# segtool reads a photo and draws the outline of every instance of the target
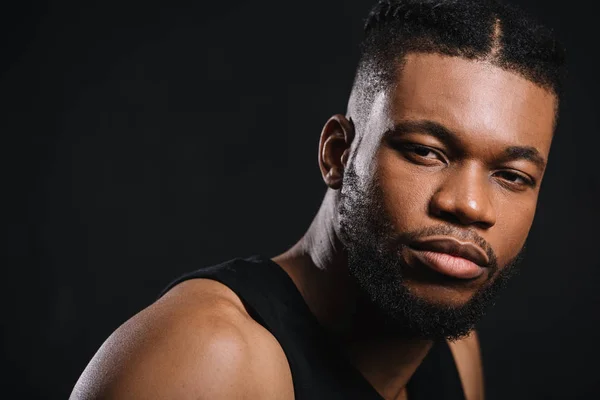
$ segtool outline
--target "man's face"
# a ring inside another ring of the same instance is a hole
[[[408,54],[395,86],[375,99],[369,117],[360,126],[353,155],[345,173],[340,200],[340,236],[348,252],[350,270],[366,293],[393,325],[419,336],[440,337],[458,337],[471,329],[507,278],[524,245],[533,220],[540,187],[553,135],[556,101],[554,95],[526,79],[488,63],[434,54],[413,54]],[[439,257],[444,251],[461,257]]]

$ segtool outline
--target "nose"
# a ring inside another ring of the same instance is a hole
[[[430,213],[436,217],[459,225],[476,225],[485,229],[492,227],[496,222],[496,212],[493,203],[490,199],[490,183],[486,175],[475,166],[466,166],[450,173],[446,180],[438,187],[430,202]]]

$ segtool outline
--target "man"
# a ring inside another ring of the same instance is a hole
[[[171,284],[158,301],[126,322],[105,342],[81,376],[72,393],[74,399],[106,398],[175,399],[483,399],[483,381],[479,345],[474,326],[516,267],[532,223],[557,118],[564,53],[547,30],[524,17],[521,12],[492,1],[471,0],[455,1],[402,0],[378,2],[368,17],[362,52],[346,115],[335,115],[326,122],[320,137],[318,163],[328,190],[313,223],[295,246],[272,259],[259,256],[234,260],[190,273]]]

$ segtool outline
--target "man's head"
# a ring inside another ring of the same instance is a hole
[[[511,273],[521,254],[532,223],[555,125],[564,55],[546,30],[524,18],[522,13],[489,1],[407,1],[381,1],[369,16],[363,50],[346,116],[334,116],[325,126],[321,137],[320,164],[326,183],[338,193],[336,231],[348,254],[348,268],[369,301],[375,305],[392,330],[427,338],[458,337],[470,331]],[[446,257],[439,253],[450,253],[461,257]]]

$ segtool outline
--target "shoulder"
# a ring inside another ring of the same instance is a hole
[[[271,334],[248,315],[240,299],[227,287],[215,281],[200,279],[194,279],[179,284],[151,306],[134,316],[115,331],[103,344],[86,368],[73,390],[72,399],[168,398],[189,399],[204,399],[249,398],[280,399],[293,398],[293,386],[288,362],[278,342]]]
[[[474,329],[467,337],[453,342],[448,342],[456,364],[462,383],[465,394],[467,400],[484,400],[484,386],[483,371],[481,353],[479,340],[477,332]]]

